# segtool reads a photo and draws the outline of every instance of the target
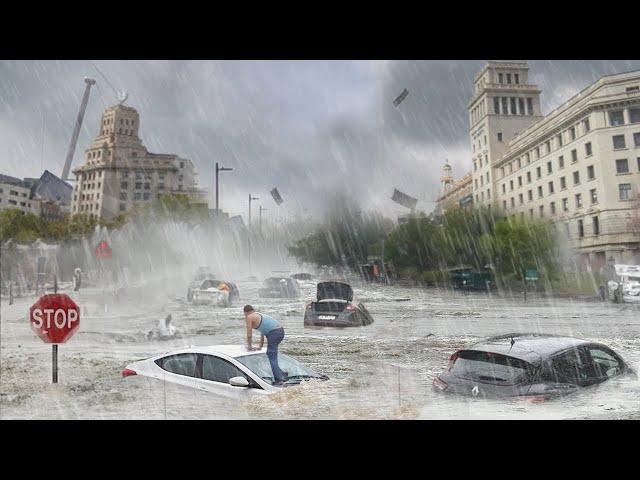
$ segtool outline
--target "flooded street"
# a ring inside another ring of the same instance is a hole
[[[619,305],[561,299],[501,298],[494,296],[353,282],[356,302],[364,303],[376,320],[371,326],[347,329],[303,327],[304,305],[315,297],[315,282],[301,282],[302,296],[299,300],[260,299],[257,294],[260,281],[238,281],[242,299],[230,308],[190,305],[186,300],[186,284],[180,279],[167,291],[154,285],[108,293],[95,289],[70,294],[82,308],[81,330],[67,343],[60,346],[59,384],[51,385],[51,348],[30,331],[26,313],[34,298],[16,299],[14,306],[2,301],[0,418],[81,419],[409,419],[516,418],[640,418],[640,381],[618,378],[558,401],[530,404],[519,400],[503,401],[468,400],[442,395],[432,389],[432,379],[446,368],[449,356],[457,349],[488,336],[514,332],[562,333],[608,344],[636,369],[640,368],[640,310],[635,305]],[[240,344],[244,341],[244,320],[240,309],[246,302],[282,321],[287,335],[280,349],[331,379],[326,382],[312,380],[270,396],[243,403],[153,379],[135,376],[122,379],[121,371],[128,363],[167,351],[193,345]],[[169,312],[181,337],[170,341],[148,340],[148,335]]]

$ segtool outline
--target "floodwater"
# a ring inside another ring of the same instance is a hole
[[[640,418],[640,380],[625,378],[616,379],[553,402],[532,404],[517,400],[463,399],[441,394],[431,388],[432,379],[446,368],[449,357],[455,350],[488,336],[513,332],[532,332],[564,334],[606,343],[640,372],[640,306],[560,299],[504,298],[482,294],[462,294],[442,290],[354,283],[355,301],[364,303],[376,320],[371,326],[346,329],[303,327],[303,306],[315,296],[314,282],[301,282],[302,296],[299,300],[258,299],[259,281],[237,281],[242,299],[229,309],[186,303],[186,277],[170,281],[157,281],[115,292],[93,288],[70,294],[82,308],[80,332],[59,348],[59,384],[51,385],[51,346],[44,343],[30,331],[26,314],[35,298],[18,298],[12,306],[3,297],[0,347],[0,418],[81,419],[426,419]],[[281,320],[287,332],[281,350],[331,378],[327,381],[308,381],[270,396],[241,402],[151,379],[136,377],[121,378],[121,371],[128,363],[177,348],[192,345],[237,344],[244,342],[243,304],[247,303]],[[170,341],[150,340],[148,335],[169,312],[182,337]]]

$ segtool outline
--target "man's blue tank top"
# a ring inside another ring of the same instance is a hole
[[[264,336],[273,330],[281,327],[278,321],[271,317],[267,315],[260,313],[261,321],[257,328]]]

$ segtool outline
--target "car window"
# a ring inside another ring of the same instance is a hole
[[[593,365],[593,372],[596,378],[603,379],[609,378],[621,374],[623,369],[623,366],[619,360],[612,351],[603,347],[595,346],[591,346],[587,348]]]
[[[246,378],[246,375],[239,369],[228,361],[218,357],[210,355],[203,355],[202,368],[202,379],[229,384],[228,383],[231,378],[240,376]]]
[[[192,377],[196,377],[197,367],[197,355],[190,353],[173,355],[159,359],[156,362],[161,368],[171,373]]]
[[[237,357],[236,360],[243,364],[258,376],[270,384],[274,381],[273,374],[269,360],[265,353]],[[301,378],[318,377],[321,375],[306,367],[296,360],[284,354],[278,353],[278,363],[281,369],[287,373],[289,379],[296,378]]]
[[[590,375],[588,365],[584,360],[584,358],[579,349],[573,349],[569,351],[558,355],[551,359],[550,380],[559,383],[568,383],[578,385],[584,385],[588,383]]]
[[[457,377],[464,378],[481,382],[505,385],[511,385],[519,383],[526,379],[532,367],[528,362],[504,355],[489,352],[469,350],[458,352],[451,368],[451,373]]]

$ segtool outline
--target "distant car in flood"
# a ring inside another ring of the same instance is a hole
[[[259,291],[259,296],[265,298],[300,298],[300,290],[298,282],[294,278],[280,277],[270,277],[265,280],[262,287]]]
[[[302,281],[309,281],[313,280],[313,275],[309,273],[297,273],[291,275],[291,278]]]
[[[203,279],[193,281],[189,286],[187,293],[187,301],[194,303],[211,303],[220,299],[219,288],[224,284],[225,284],[229,293],[228,298],[231,303],[240,299],[239,289],[235,283],[228,281],[219,280],[211,276],[205,276]]]
[[[282,353],[278,354],[279,367],[288,374],[284,384],[275,387],[272,370],[264,349],[249,352],[244,345],[220,345],[214,346],[191,347],[159,355],[129,364],[122,372],[122,377],[142,376],[173,383],[187,387],[241,400],[256,395],[269,395],[280,391],[284,387],[295,386],[310,379],[327,380],[327,376],[318,373],[291,357]]]
[[[582,388],[601,383],[618,376],[636,374],[621,357],[608,347],[604,345],[570,337],[529,334],[509,334],[492,338],[456,352],[451,356],[447,370],[433,381],[434,388],[439,391],[480,398],[513,397],[531,401],[544,401],[578,391]]]
[[[365,326],[374,322],[373,318],[363,304],[353,304],[353,289],[347,283],[332,281],[318,283],[317,290],[316,301],[309,303],[306,307],[304,317],[304,326],[348,327]]]

